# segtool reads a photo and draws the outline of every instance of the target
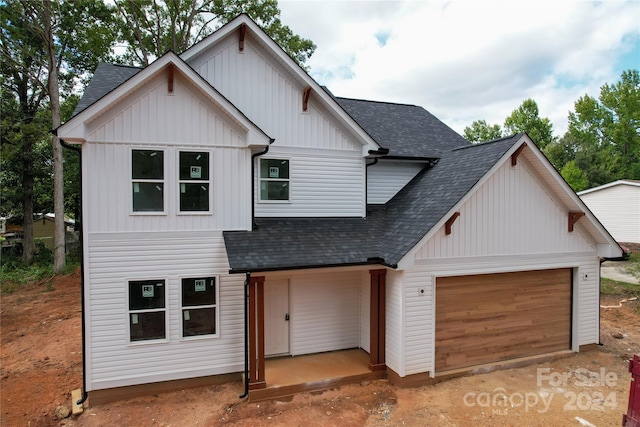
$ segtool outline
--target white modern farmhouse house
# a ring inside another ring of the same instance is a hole
[[[401,386],[424,384],[482,366],[580,351],[599,342],[599,264],[602,258],[622,256],[618,245],[525,134],[473,145],[419,106],[339,98],[320,86],[245,14],[179,55],[170,51],[144,69],[100,64],[72,118],[55,131],[65,143],[81,147],[85,390],[97,402],[142,390],[243,378],[250,398],[258,399],[296,391],[278,387],[269,376],[269,361],[348,350],[363,354],[370,378],[387,378]]]

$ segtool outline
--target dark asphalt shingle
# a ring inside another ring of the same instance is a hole
[[[302,268],[376,263],[375,259],[382,259],[385,265],[395,266],[473,187],[504,155],[523,135],[516,135],[495,141],[458,148],[445,153],[436,165],[420,173],[383,207],[371,207],[367,218],[264,218],[255,220],[260,228],[254,231],[223,232],[231,270],[237,272]]]

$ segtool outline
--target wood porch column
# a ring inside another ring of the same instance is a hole
[[[386,274],[386,269],[380,269],[376,270],[370,270],[370,361],[369,368],[373,371],[386,369],[385,360],[385,300],[386,284],[385,280]]]
[[[249,288],[249,390],[266,388],[265,373],[264,327],[264,276],[250,277]]]

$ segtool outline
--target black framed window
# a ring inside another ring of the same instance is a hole
[[[131,167],[133,212],[160,212],[164,211],[164,152],[160,150],[132,150],[132,160]]]
[[[289,160],[285,159],[264,159],[260,158],[260,181],[259,196],[261,201],[290,201],[290,167]]]
[[[195,211],[206,212],[210,210],[209,203],[210,198],[209,194],[210,190],[210,173],[209,152],[199,152],[181,151],[179,154],[179,200],[181,212],[191,212]]]
[[[129,318],[130,342],[150,340],[166,339],[166,315],[165,292],[165,280],[139,280],[135,281],[129,281],[128,285],[129,301]]]
[[[181,283],[182,299],[182,325],[183,337],[190,337],[217,334],[218,315],[217,290],[217,277],[203,277],[201,278],[183,278]]]

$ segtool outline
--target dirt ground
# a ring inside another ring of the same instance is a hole
[[[82,372],[79,272],[28,286],[9,294],[1,294],[0,424],[4,426],[211,426],[219,425],[256,426],[276,425],[297,426],[353,425],[358,426],[471,426],[618,426],[627,407],[630,378],[627,361],[633,353],[640,352],[640,301],[625,302],[618,308],[602,308],[601,346],[595,350],[551,362],[454,379],[436,385],[409,389],[398,389],[384,380],[351,385],[323,392],[304,394],[281,400],[251,403],[238,399],[243,387],[240,382],[167,393],[86,408],[81,416],[58,419],[56,409],[61,406],[71,407],[70,391],[82,385]],[[617,306],[621,297],[605,297],[601,303],[606,306]]]

